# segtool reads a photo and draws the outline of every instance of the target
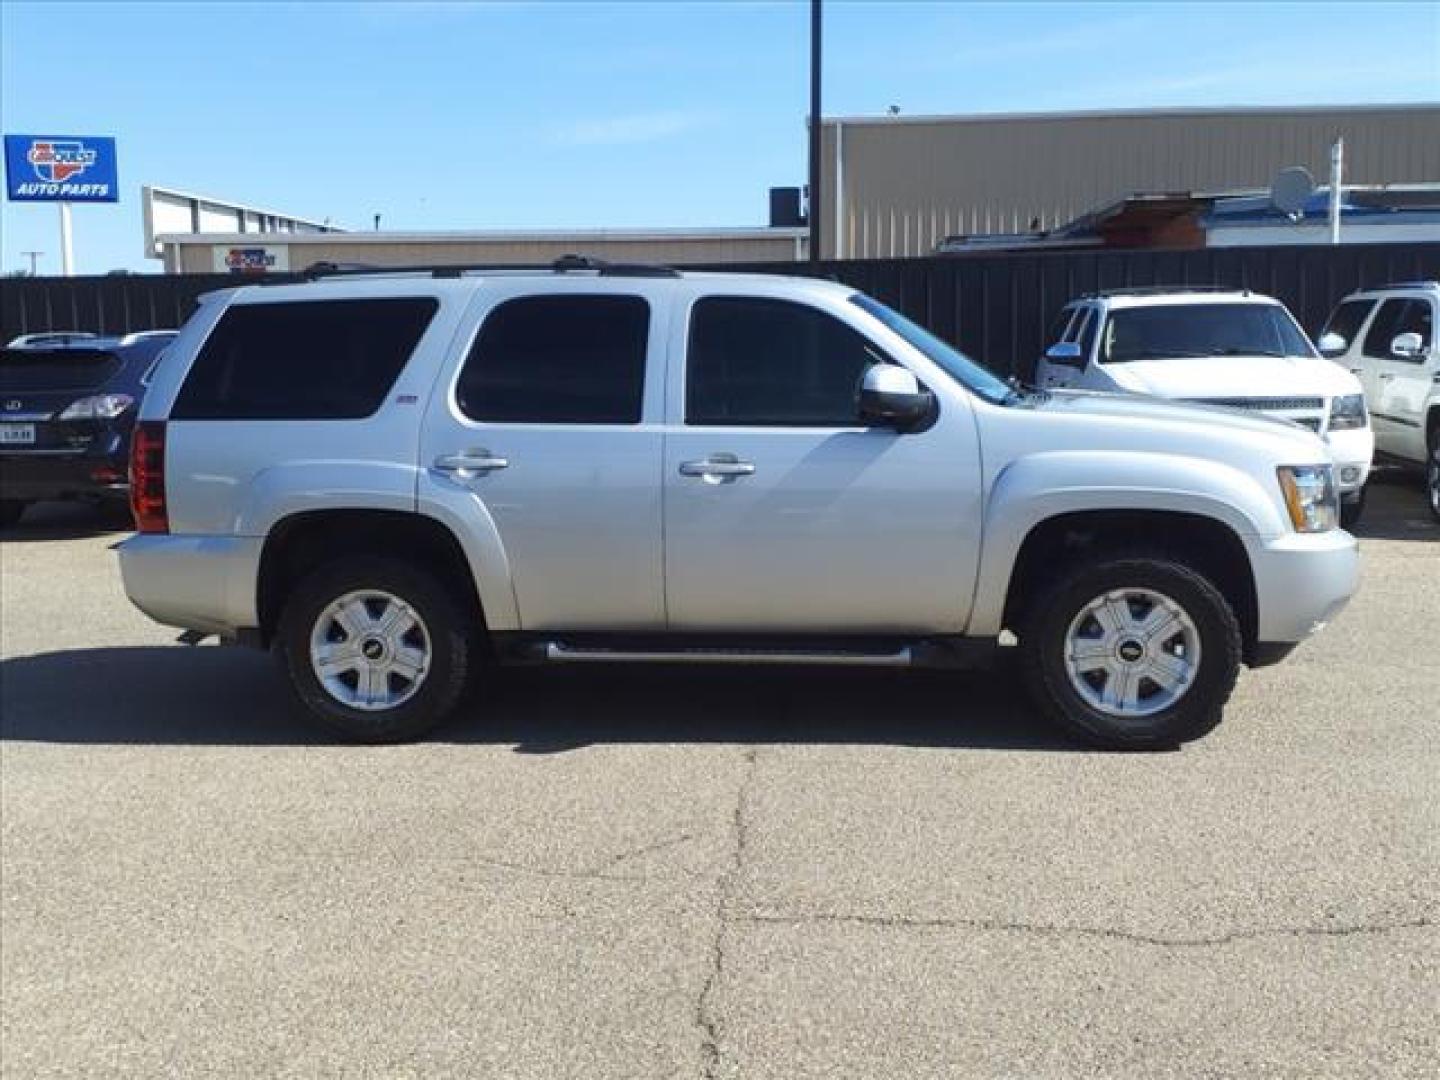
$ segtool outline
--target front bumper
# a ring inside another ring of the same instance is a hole
[[[1364,428],[1328,432],[1324,437],[1335,467],[1336,484],[1342,495],[1358,492],[1367,481],[1374,453],[1374,431],[1368,426]]]
[[[148,616],[161,624],[212,633],[228,638],[237,637],[242,630],[258,626],[256,586],[264,538],[251,537],[138,534],[116,545],[124,587],[131,602]]]
[[[1248,543],[1257,596],[1257,641],[1269,645],[1300,643],[1321,629],[1343,609],[1357,589],[1359,569],[1358,541],[1348,533],[1338,529],[1318,534],[1291,534],[1271,539],[1257,539]]]

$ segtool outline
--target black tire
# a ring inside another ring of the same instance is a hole
[[[1362,487],[1359,491],[1342,497],[1340,504],[1340,521],[1342,528],[1352,532],[1363,516],[1367,498],[1368,487]]]
[[[20,500],[0,500],[0,527],[10,527],[15,525],[20,521],[26,510],[28,503]]]
[[[435,727],[452,713],[466,688],[476,624],[432,575],[405,560],[381,557],[351,557],[321,567],[300,582],[284,606],[275,641],[277,656],[299,702],[322,724],[352,742],[387,743],[412,739]],[[311,663],[311,634],[325,609],[348,593],[364,590],[383,591],[401,600],[418,614],[427,633],[430,654],[427,668],[412,696],[391,708],[368,710],[349,706],[329,693]]]
[[[1436,437],[1432,443],[1426,469],[1426,487],[1427,501],[1433,516],[1440,522],[1440,437]]]
[[[1235,684],[1242,656],[1242,636],[1236,616],[1223,595],[1208,579],[1183,564],[1159,556],[1121,555],[1101,558],[1073,570],[1037,599],[1020,635],[1022,672],[1028,689],[1041,711],[1083,741],[1106,749],[1125,750],[1169,749],[1207,734],[1220,722],[1225,704]],[[1091,601],[1117,589],[1147,589],[1168,598],[1184,610],[1199,636],[1200,662],[1186,691],[1171,705],[1148,716],[1120,718],[1093,706],[1076,690],[1066,669],[1066,637],[1071,624]]]

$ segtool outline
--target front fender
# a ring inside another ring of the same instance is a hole
[[[1042,522],[1060,515],[1091,511],[1166,511],[1210,518],[1228,527],[1243,540],[1283,535],[1288,529],[1275,498],[1250,474],[1217,461],[1171,454],[1070,451],[1034,454],[1015,460],[998,474],[989,492],[975,599],[967,634],[992,637],[1002,630],[1003,612],[1015,564],[1028,534]]]

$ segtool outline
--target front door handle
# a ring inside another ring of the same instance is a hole
[[[1381,373],[1378,378],[1382,381],[1389,381],[1394,379],[1395,375],[1392,373]]]
[[[435,460],[434,467],[437,471],[452,474],[460,480],[487,474],[492,471],[508,468],[509,462],[507,458],[493,455],[487,450],[477,449],[451,455],[442,455]]]
[[[753,475],[756,470],[754,463],[736,460],[732,455],[716,456],[703,460],[683,462],[679,467],[679,471],[682,476],[701,478],[709,483],[722,483],[731,482],[740,477]]]

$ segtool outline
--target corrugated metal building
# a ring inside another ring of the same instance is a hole
[[[1329,149],[1339,135],[1345,139],[1345,184],[1392,184],[1440,181],[1440,105],[1424,105],[1293,108],[1226,108],[1025,115],[832,118],[822,122],[822,253],[825,258],[895,257],[930,253],[940,239],[953,234],[1009,232],[1053,228],[1133,193],[1267,189],[1279,169],[1300,164],[1323,183],[1329,172]]]

